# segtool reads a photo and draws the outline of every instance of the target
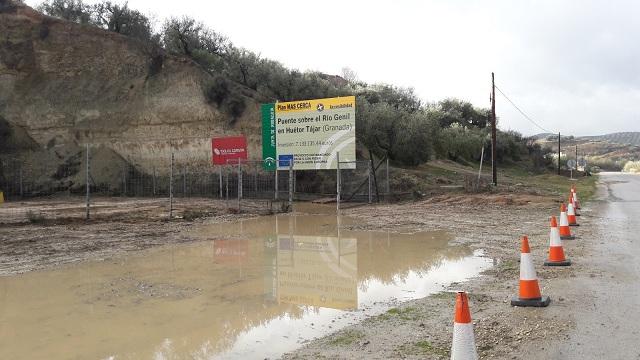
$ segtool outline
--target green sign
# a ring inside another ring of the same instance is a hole
[[[263,143],[263,158],[266,169],[287,168],[292,164],[294,170],[305,170],[336,169],[339,152],[340,167],[344,169],[355,169],[356,152],[355,139],[355,96],[350,96],[342,97],[284,102],[262,105]]]
[[[262,112],[262,129],[263,165],[266,170],[276,170],[277,166],[276,161],[276,143],[275,104],[262,104],[261,108]]]

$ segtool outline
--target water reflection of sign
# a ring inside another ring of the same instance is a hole
[[[350,239],[326,237],[294,236],[278,235],[277,269],[277,297],[279,302],[342,309],[357,309],[357,239]]]
[[[232,263],[243,262],[247,260],[249,249],[249,245],[248,240],[214,240],[214,258],[216,262],[223,263]]]

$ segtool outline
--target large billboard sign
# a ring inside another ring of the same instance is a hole
[[[236,137],[213,138],[212,141],[212,160],[214,165],[225,165],[231,163],[237,163],[238,160],[245,160],[248,158],[247,149],[247,142],[245,136],[234,136]]]
[[[342,97],[297,101],[262,105],[263,158],[266,169],[287,168],[292,160],[294,170],[337,169],[337,152],[340,156],[340,168],[355,169],[355,96]]]

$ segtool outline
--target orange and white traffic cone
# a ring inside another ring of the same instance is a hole
[[[572,189],[571,195],[572,203],[573,203],[576,216],[580,216],[580,214],[578,212],[579,207],[578,205],[577,196],[574,190]]]
[[[550,238],[549,257],[544,263],[545,266],[567,266],[571,265],[571,261],[567,260],[565,256],[561,240],[557,222],[555,216],[550,217]]]
[[[458,292],[456,296],[455,313],[454,321],[453,338],[451,350],[451,360],[476,360],[478,357],[476,349],[475,340],[468,302],[468,298],[466,292]]]
[[[581,209],[580,203],[578,199],[577,192],[574,186],[571,190],[571,191],[573,195],[575,205],[576,209]]]
[[[572,235],[570,230],[566,207],[564,203],[561,206],[560,221],[559,228],[560,236],[562,240],[572,240],[576,237]]]
[[[567,221],[568,219],[569,226],[579,226],[579,224],[577,222],[576,214],[574,205],[570,202],[567,207]]]
[[[519,289],[519,293],[517,297],[512,298],[511,303],[512,306],[530,307],[545,307],[549,305],[551,299],[547,296],[542,296],[540,290],[529,246],[528,237],[523,235],[522,239],[521,250],[520,272]]]

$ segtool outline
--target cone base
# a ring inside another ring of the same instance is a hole
[[[581,226],[580,225],[576,223],[577,224],[569,224],[569,226],[575,226],[573,227],[577,226]]]
[[[511,305],[513,306],[524,307],[545,307],[549,305],[551,301],[549,297],[547,296],[542,296],[541,298],[535,299],[521,299],[517,297],[513,297],[511,300]]]
[[[569,266],[571,265],[571,261],[570,260],[558,261],[551,261],[547,259],[543,264],[545,266]]]
[[[561,239],[564,240],[574,240],[577,238],[573,235],[569,236],[561,236]]]

